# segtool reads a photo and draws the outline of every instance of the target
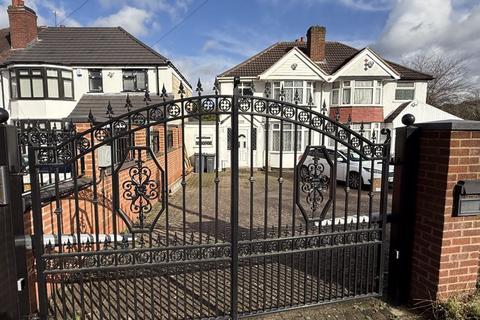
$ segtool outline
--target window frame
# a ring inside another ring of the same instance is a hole
[[[343,80],[338,80],[332,83],[332,87],[330,97],[330,101],[331,105],[336,106],[383,106],[383,80],[379,79],[341,79]],[[371,103],[355,103],[355,89],[372,89],[372,98]],[[357,81],[372,81],[372,86],[366,87],[357,87]],[[334,91],[338,93],[338,101],[336,104],[333,97]],[[349,93],[349,100],[348,103],[345,99],[346,95],[345,93],[347,90]],[[334,88],[334,83],[338,83],[338,88]],[[379,100],[376,100],[378,96]]]
[[[87,69],[88,73],[89,91],[91,93],[102,93],[103,91],[103,70],[101,69],[94,68],[92,69]],[[100,79],[101,82],[100,89],[96,90],[92,89],[91,80],[92,79]],[[93,72],[98,72],[99,74],[99,76],[94,78],[92,75]]]
[[[30,67],[17,67],[9,68],[10,75],[9,79],[10,91],[10,98],[13,100],[55,100],[70,101],[75,100],[74,80],[73,71],[68,69],[49,67]],[[20,80],[21,78],[30,80],[31,97],[21,97]],[[43,93],[43,97],[33,97],[33,78],[42,79]],[[48,80],[52,78],[58,79],[58,97],[49,97]],[[71,81],[71,87],[72,97],[65,97],[65,91],[64,89],[65,81]],[[48,76],[48,70],[53,70],[57,72],[57,77]],[[16,85],[15,96],[14,91],[12,84],[12,75],[14,75]],[[61,72],[67,72],[71,74],[71,78],[63,77]],[[28,70],[28,75],[20,75],[20,71]],[[42,75],[33,75],[32,71],[40,71]]]
[[[401,102],[407,101],[411,101],[415,99],[416,87],[416,82],[414,81],[398,81],[396,84],[394,95],[394,101],[403,101]],[[398,99],[397,96],[397,90],[410,91],[412,91],[413,94],[412,99]],[[400,84],[412,84],[412,86],[410,87],[401,87],[397,86]]]
[[[283,151],[280,151],[280,140],[278,140],[278,149],[275,144],[275,139],[279,139],[280,135],[281,121],[273,121],[270,126],[270,135],[271,137],[269,143],[270,147],[270,151],[277,153],[283,152],[283,154],[294,153],[295,145],[295,127],[293,123],[284,123],[283,135],[284,135],[283,139],[284,141],[283,147],[284,147]],[[299,127],[297,133],[297,152],[299,153],[303,152],[303,151],[308,144],[308,129]],[[286,137],[285,137],[286,132],[291,132],[289,145],[290,144],[291,148],[286,150],[285,145]],[[288,128],[289,124],[292,127]],[[277,136],[277,138],[274,137]]]
[[[122,88],[123,92],[143,92],[147,91],[149,86],[148,77],[148,69],[122,69]],[[137,82],[137,74],[141,72],[145,74],[145,88],[143,89],[138,89]],[[134,82],[134,89],[132,90],[126,90],[125,87],[125,81],[127,77],[129,77],[133,78]],[[132,76],[126,76],[125,74],[127,72],[131,72],[135,74]]]
[[[292,88],[292,101],[288,101],[285,96],[285,102],[294,103],[293,99],[295,90],[301,88],[302,90],[301,95],[301,99],[298,104],[300,105],[307,106],[309,101],[309,97],[312,96],[312,101],[314,101],[314,81],[304,80],[284,79],[286,80],[273,81],[269,83],[270,87],[272,90],[272,97],[277,100],[279,100],[279,94],[283,85],[284,90],[287,88]],[[292,81],[292,86],[286,87],[284,83],[288,81]],[[296,86],[295,83],[297,81],[302,81],[302,86],[300,87]]]

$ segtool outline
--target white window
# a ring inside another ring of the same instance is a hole
[[[357,80],[355,81],[354,100],[354,104],[373,104],[373,89],[374,85],[372,80],[367,81],[363,80],[361,81]]]
[[[414,99],[415,91],[415,83],[413,82],[399,82],[398,81],[397,86],[395,93],[395,100],[412,100]]]
[[[239,86],[239,91],[241,95],[253,96],[253,93],[252,82],[241,82]]]
[[[378,80],[345,80],[332,83],[331,102],[332,105],[380,105],[382,101],[382,81]]]
[[[278,100],[280,97],[280,92],[283,85],[285,96],[283,100],[290,103],[294,103],[295,92],[298,92],[299,102],[297,102],[301,105],[305,105],[309,103],[311,97],[313,100],[313,83],[309,81],[297,80],[288,80],[284,81],[278,81],[273,83],[273,98]]]
[[[363,136],[369,140],[371,140],[375,132],[376,142],[381,142],[382,137],[380,133],[381,129],[380,127],[380,123],[364,123],[363,126]],[[361,124],[359,123],[355,123],[351,125],[352,130],[353,130],[359,134],[360,134],[361,128]]]
[[[339,101],[340,89],[340,83],[338,82],[334,82],[332,85],[332,97],[331,101],[332,105],[338,105]]]
[[[283,136],[282,140],[283,144],[283,151],[288,152],[293,152],[295,147],[294,141],[295,139],[295,126],[290,123],[283,123]],[[276,123],[272,123],[272,151],[280,151],[280,140],[281,126],[279,122],[274,122]],[[304,130],[299,126],[297,126],[297,150],[300,154],[308,143],[308,130]]]
[[[347,105],[351,103],[351,81],[343,81],[342,101],[342,104],[347,104]]]

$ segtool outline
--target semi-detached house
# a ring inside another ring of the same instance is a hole
[[[365,137],[371,138],[375,135],[379,140],[381,129],[385,127],[392,129],[402,125],[401,118],[406,113],[414,114],[417,122],[423,122],[457,118],[426,103],[427,85],[432,76],[384,59],[368,47],[360,50],[339,42],[325,40],[326,28],[321,26],[313,26],[308,29],[306,38],[302,37],[292,42],[278,42],[219,75],[220,90],[222,94],[232,94],[234,77],[240,77],[240,90],[243,95],[264,96],[265,87],[269,85],[271,98],[279,99],[280,91],[283,86],[286,102],[293,102],[295,90],[299,93],[300,105],[307,105],[311,98],[314,111],[322,112],[345,123],[350,119],[353,129],[359,131],[363,123]],[[250,123],[247,118],[241,118],[239,133],[240,147],[240,166],[250,166],[250,145],[254,145],[254,166],[261,167],[266,163],[264,157],[265,131],[264,120],[259,118],[254,124],[255,135],[249,135]],[[294,133],[292,125],[285,124],[283,137],[280,137],[280,124],[272,120],[269,126],[269,165],[274,167],[278,166],[280,139],[283,139],[284,166],[293,166]],[[220,162],[223,167],[229,167],[229,138],[228,128],[223,127],[220,142]],[[298,134],[297,149],[304,150],[307,142],[305,128],[303,133]],[[208,153],[215,148],[215,143],[203,145],[202,152]],[[198,152],[198,145],[190,146],[190,152]],[[204,140],[209,140],[209,130],[204,130]],[[313,143],[319,143],[317,136]],[[225,120],[224,125],[228,126],[229,122]],[[321,110],[325,104],[327,110]],[[257,141],[250,141],[252,137]]]

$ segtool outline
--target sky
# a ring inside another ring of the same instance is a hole
[[[343,42],[357,48],[369,46],[385,57],[400,62],[419,53],[435,52],[463,59],[470,65],[471,76],[480,83],[480,0],[25,0],[25,4],[33,8],[39,16],[39,25],[94,26],[121,26],[171,60],[194,85],[199,77],[206,87],[211,86],[215,76],[278,41],[291,41],[306,35],[307,28],[312,25],[324,25],[327,30],[327,40]],[[7,6],[12,0],[0,0],[0,27],[8,26]]]

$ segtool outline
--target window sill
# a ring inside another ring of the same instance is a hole
[[[75,99],[73,98],[10,98],[11,101],[32,101],[45,100],[62,101],[75,101]]]
[[[356,107],[383,107],[383,104],[342,104],[340,105],[331,105],[331,107],[336,108]]]

